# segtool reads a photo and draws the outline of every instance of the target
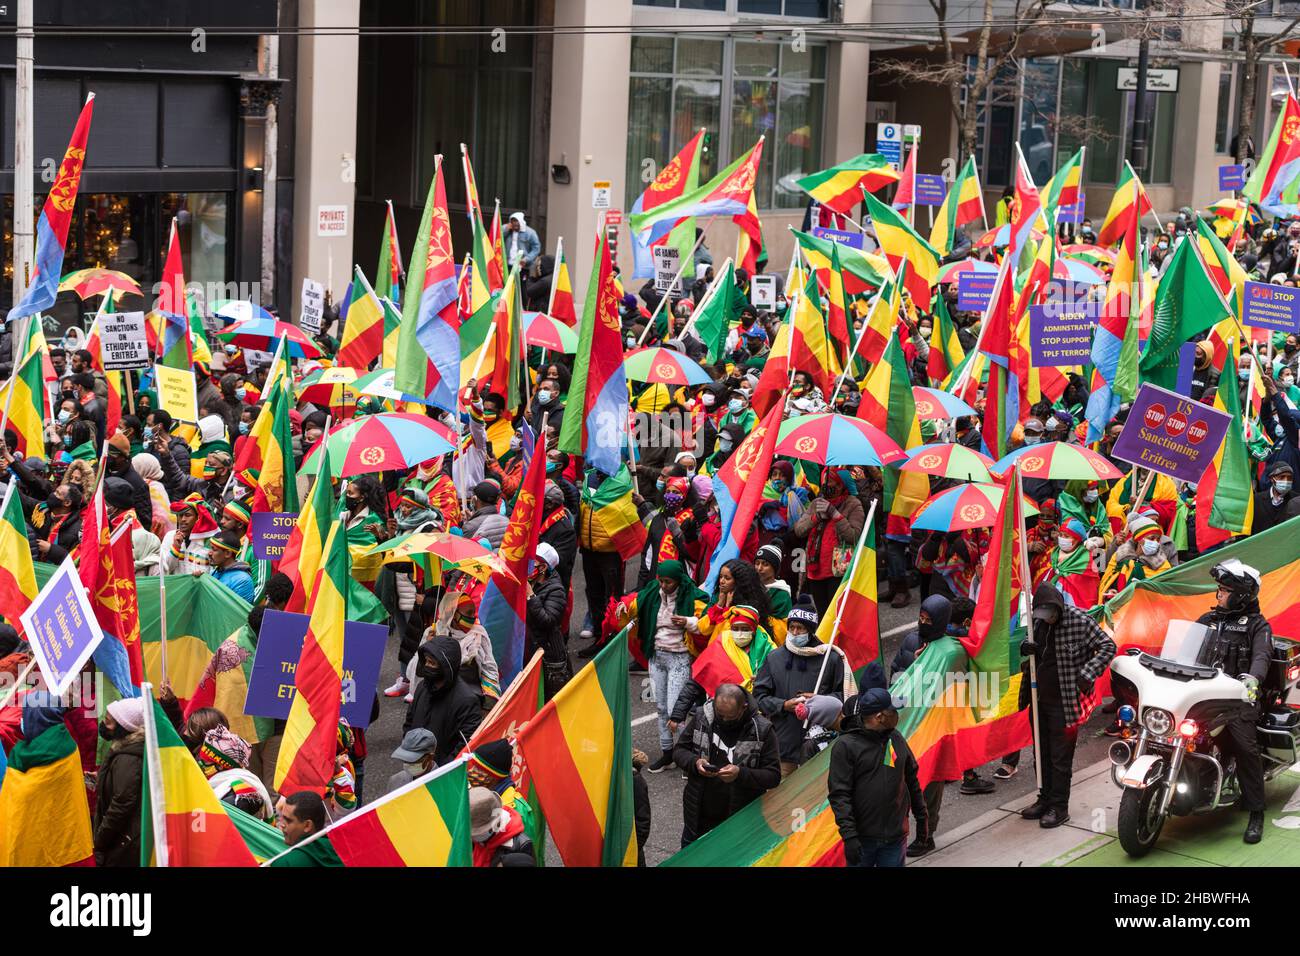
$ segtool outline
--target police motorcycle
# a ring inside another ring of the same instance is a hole
[[[1197,663],[1210,629],[1191,621],[1170,621],[1160,653],[1154,655],[1133,648],[1111,661],[1112,689],[1120,705],[1121,737],[1110,746],[1111,778],[1123,791],[1118,814],[1118,833],[1121,846],[1131,857],[1143,857],[1155,844],[1167,817],[1206,813],[1230,806],[1241,796],[1234,759],[1223,754],[1215,742],[1227,724],[1252,705],[1259,703],[1256,737],[1266,780],[1272,779],[1300,760],[1300,711],[1287,706],[1287,697],[1300,681],[1300,642],[1273,637],[1268,674],[1262,684],[1249,675],[1226,674],[1221,668]]]

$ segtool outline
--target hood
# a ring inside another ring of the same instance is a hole
[[[460,644],[453,638],[445,635],[441,635],[420,646],[419,653],[437,661],[453,680],[457,677],[461,666],[462,656]]]
[[[1036,589],[1033,596],[1033,606],[1036,618],[1039,609],[1052,607],[1056,608],[1058,622],[1065,614],[1065,603],[1061,592],[1050,584],[1040,584]]]
[[[931,618],[931,624],[923,626],[918,624],[918,632],[923,642],[927,643],[944,635],[951,618],[951,603],[947,598],[941,595],[930,595],[921,604],[919,609],[926,612]]]

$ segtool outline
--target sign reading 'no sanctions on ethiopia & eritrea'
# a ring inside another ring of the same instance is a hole
[[[1142,384],[1112,453],[1114,457],[1166,475],[1174,479],[1196,483],[1209,466],[1224,439],[1230,420],[1227,414],[1163,388],[1149,384]]]

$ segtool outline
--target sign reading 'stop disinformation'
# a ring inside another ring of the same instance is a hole
[[[1247,280],[1244,289],[1244,306],[1241,319],[1244,325],[1273,331],[1300,332],[1300,289],[1286,286]]]
[[[1112,453],[1114,457],[1195,485],[1208,468],[1224,439],[1231,417],[1210,406],[1189,399],[1174,392],[1146,383],[1140,388]]]

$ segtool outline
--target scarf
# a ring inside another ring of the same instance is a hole
[[[653,656],[655,635],[662,598],[659,577],[673,578],[677,583],[676,598],[674,606],[675,613],[682,616],[695,616],[696,602],[707,602],[710,597],[691,580],[684,564],[675,560],[661,560],[657,565],[656,574],[638,594],[636,599],[638,634],[642,649],[647,661]]]
[[[845,700],[857,693],[857,685],[845,651],[838,645],[833,644],[813,643],[801,648],[793,645],[788,640],[783,646],[796,657],[805,658],[821,657],[832,651],[840,655],[843,667],[842,692]],[[792,657],[786,665],[789,670],[794,662]]]

